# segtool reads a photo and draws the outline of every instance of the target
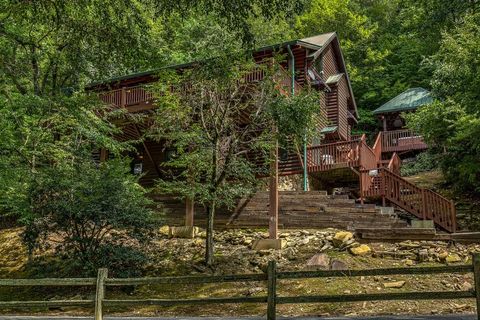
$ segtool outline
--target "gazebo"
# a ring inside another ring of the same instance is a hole
[[[383,124],[383,131],[387,131],[398,130],[404,128],[405,122],[401,115],[402,112],[410,112],[414,111],[419,107],[433,102],[433,99],[429,91],[420,87],[411,88],[401,93],[373,111],[373,114],[379,117]]]

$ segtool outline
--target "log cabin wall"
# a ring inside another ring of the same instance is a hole
[[[342,77],[338,83],[337,88],[338,86],[338,130],[339,134],[343,139],[348,140],[349,135],[348,114],[348,99],[349,95],[348,93],[348,89],[345,77]]]
[[[321,106],[325,105],[325,109],[328,125],[333,125],[338,126],[338,134],[342,140],[348,140],[350,136],[348,118],[348,112],[349,104],[348,100],[350,97],[346,76],[342,76],[337,83],[329,84],[330,92],[325,92]],[[340,69],[338,63],[338,56],[337,58],[332,44],[329,44],[325,50],[322,57],[323,79],[325,82],[329,77],[344,73]]]

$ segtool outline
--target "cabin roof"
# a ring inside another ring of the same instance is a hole
[[[433,98],[428,90],[420,87],[411,88],[403,92],[390,100],[378,108],[373,111],[373,114],[380,114],[413,110],[419,107],[433,102]]]
[[[310,48],[316,50],[322,49],[322,47],[326,45],[336,36],[336,32],[330,32],[310,37],[299,39],[297,39],[285,42],[262,47],[254,50],[254,52],[258,52],[280,48],[285,47],[289,45],[298,45]],[[194,61],[186,63],[178,64],[174,64],[159,68],[129,74],[110,78],[103,80],[91,83],[88,87],[93,87],[98,85],[114,83],[116,82],[147,76],[151,76],[160,71],[166,69],[175,69],[189,66],[199,61]]]

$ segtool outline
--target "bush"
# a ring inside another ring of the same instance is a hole
[[[148,208],[151,202],[145,195],[146,191],[137,182],[138,177],[128,174],[129,168],[121,160],[112,160],[98,165],[91,161],[69,164],[56,165],[55,167],[44,169],[30,188],[30,200],[31,206],[29,212],[25,212],[22,218],[27,227],[23,237],[32,253],[36,249],[53,249],[64,256],[71,264],[80,266],[84,273],[94,274],[98,267],[108,267],[130,275],[129,269],[138,270],[139,265],[146,260],[145,256],[138,250],[150,240],[155,223],[152,211]]]
[[[405,161],[401,167],[401,176],[410,176],[415,175],[419,173],[433,170],[439,168],[439,156],[435,154],[431,153],[427,151],[428,152],[423,152],[417,155],[414,160],[409,162]]]

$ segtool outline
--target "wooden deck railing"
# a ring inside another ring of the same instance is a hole
[[[107,104],[116,107],[125,107],[152,101],[154,97],[154,95],[148,85],[137,85],[139,86],[125,87],[118,89],[99,93],[99,96],[102,101]],[[290,94],[292,85],[291,76],[283,67],[279,66],[279,73],[277,81],[286,93],[286,94]],[[245,82],[250,83],[255,83],[264,79],[266,73],[264,68],[259,67],[244,75]],[[301,85],[295,81],[295,92],[297,95],[301,90]]]
[[[139,86],[130,87],[126,87],[119,89],[100,93],[100,99],[107,104],[116,107],[125,107],[138,104],[144,102],[151,101],[153,98],[153,94],[144,84]]]
[[[16,309],[58,307],[81,307],[94,308],[95,320],[103,320],[104,312],[104,307],[134,307],[147,305],[160,306],[233,304],[254,303],[266,304],[266,320],[275,320],[277,315],[277,305],[282,304],[317,303],[339,303],[363,301],[412,300],[430,300],[475,298],[477,303],[477,316],[480,320],[480,254],[473,254],[471,265],[466,265],[431,267],[393,268],[357,270],[328,270],[306,271],[277,271],[276,261],[268,261],[267,273],[231,275],[207,276],[203,275],[191,276],[132,278],[108,278],[108,269],[99,269],[97,278],[75,279],[0,279],[0,287],[43,286],[89,286],[95,288],[95,299],[87,300],[58,300],[36,301],[0,301],[0,309]],[[439,274],[451,274],[454,273],[473,273],[474,279],[474,290],[460,290],[420,292],[394,292],[327,295],[309,295],[281,296],[277,295],[277,288],[280,282],[301,279],[336,278],[374,276],[396,276],[400,275],[415,276]],[[266,282],[266,295],[253,296],[213,297],[181,299],[174,297],[170,299],[115,299],[107,298],[106,291],[112,287],[169,284],[183,284],[190,285],[212,283],[224,283],[227,282]]]
[[[407,129],[402,129],[404,130],[386,131],[380,132],[379,135],[381,135],[381,144],[382,152],[395,152],[415,150],[423,150],[428,148],[428,146],[420,135],[416,134],[412,131]]]
[[[428,219],[433,220],[435,224],[450,232],[456,232],[456,215],[454,203],[439,194],[431,190],[421,188],[406,180],[397,174],[386,168],[381,168],[374,170],[361,170],[361,181],[362,185],[361,189],[362,197],[383,197],[399,207],[421,219]]]
[[[359,167],[362,155],[361,152],[362,140],[357,140],[353,141],[348,141],[307,147],[307,156],[308,172],[316,172],[329,170],[338,168],[351,167]]]

